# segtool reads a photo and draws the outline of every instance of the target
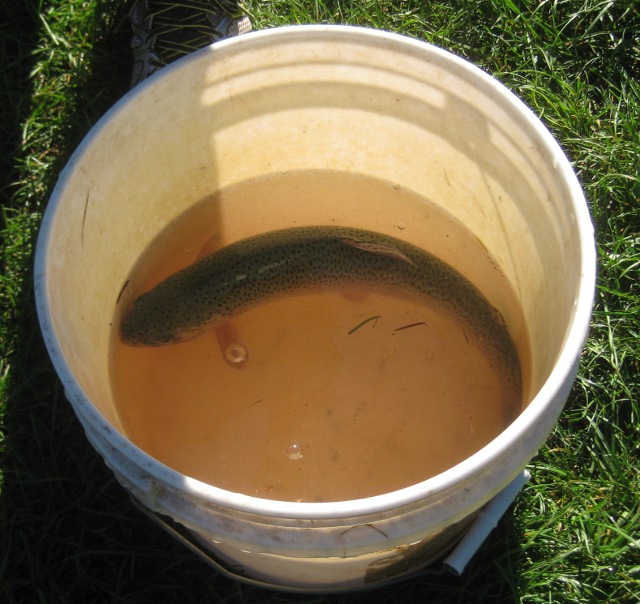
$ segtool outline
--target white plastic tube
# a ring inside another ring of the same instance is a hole
[[[444,567],[457,575],[461,575],[466,566],[490,533],[496,526],[498,522],[524,485],[530,480],[531,476],[527,470],[523,470],[514,480],[491,500],[480,513],[468,532],[458,544],[451,554],[443,562]]]

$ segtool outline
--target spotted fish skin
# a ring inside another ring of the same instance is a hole
[[[469,281],[443,261],[412,244],[384,234],[356,228],[332,226],[309,226],[272,231],[242,240],[220,249],[188,267],[175,273],[136,300],[121,322],[121,334],[124,342],[133,346],[161,346],[190,340],[213,328],[217,323],[272,296],[348,283],[377,284],[396,291],[407,291],[423,297],[454,315],[490,356],[490,360],[507,369],[512,381],[520,382],[520,370],[517,353],[500,314]]]

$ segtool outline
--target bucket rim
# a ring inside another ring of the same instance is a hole
[[[458,483],[483,474],[492,463],[500,460],[515,442],[525,439],[528,428],[553,406],[562,407],[564,399],[558,400],[575,378],[578,360],[588,334],[595,292],[596,272],[596,255],[593,225],[583,191],[568,159],[548,129],[525,103],[496,79],[471,62],[431,43],[377,29],[344,25],[292,25],[252,32],[217,42],[166,67],[134,88],[115,104],[86,135],[61,173],[44,214],[36,247],[34,269],[36,308],[46,347],[69,400],[78,415],[101,433],[110,446],[123,453],[132,463],[191,499],[234,510],[273,518],[324,519],[355,517],[387,512],[411,505],[432,495],[453,489]],[[73,375],[57,339],[48,300],[47,252],[58,206],[75,167],[86,149],[110,121],[118,115],[129,101],[158,81],[215,49],[226,47],[242,52],[247,44],[271,44],[292,40],[292,35],[309,42],[320,40],[328,36],[348,43],[383,41],[397,49],[406,48],[426,58],[431,57],[448,62],[498,102],[519,115],[552,159],[564,186],[574,215],[580,256],[580,277],[572,315],[561,351],[549,376],[529,404],[509,426],[479,451],[445,471],[422,482],[391,492],[360,499],[321,503],[291,502],[261,498],[228,491],[186,476],[155,459],[135,445],[109,423],[91,402]],[[503,478],[505,486],[522,468]]]

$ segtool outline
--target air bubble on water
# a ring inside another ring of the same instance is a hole
[[[238,343],[233,343],[226,348],[225,352],[225,356],[228,362],[232,364],[240,364],[246,362],[248,355],[247,349],[242,345]]]
[[[302,448],[300,444],[295,443],[291,443],[287,448],[287,456],[292,460],[299,460],[303,458]]]

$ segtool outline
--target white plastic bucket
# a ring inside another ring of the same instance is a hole
[[[126,95],[86,137],[60,176],[45,216],[37,248],[35,277],[38,311],[47,347],[68,396],[91,441],[121,482],[148,510],[172,518],[221,562],[251,580],[292,589],[328,591],[374,585],[412,573],[442,554],[458,539],[477,511],[517,476],[547,438],[569,393],[589,324],[595,280],[595,257],[592,226],[583,194],[566,157],[547,130],[519,100],[494,79],[467,62],[428,44],[385,32],[340,26],[303,26],[264,31],[221,42],[167,68]],[[115,301],[135,261],[163,227],[197,201],[216,190],[264,174],[320,168],[369,175],[417,191],[456,216],[472,230],[509,279],[521,303],[530,338],[531,360],[527,384],[528,405],[509,427],[477,453],[439,475],[407,488],[366,499],[329,503],[295,503],[261,499],[222,490],[174,471],[137,448],[124,434],[113,402],[109,372],[109,341]]]

